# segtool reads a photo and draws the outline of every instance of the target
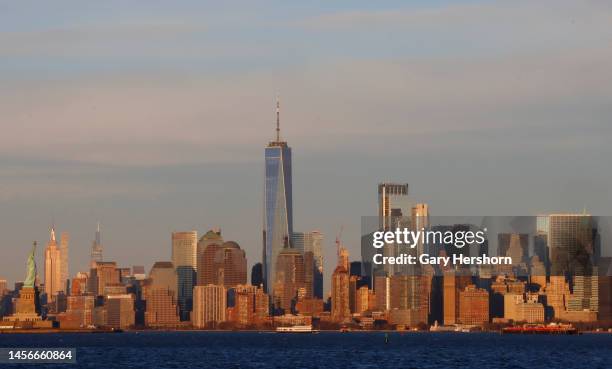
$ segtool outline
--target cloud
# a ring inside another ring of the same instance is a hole
[[[610,120],[612,52],[608,49],[582,49],[579,53],[571,52],[516,54],[512,57],[460,59],[341,61],[268,72],[246,73],[226,78],[208,75],[193,76],[170,72],[156,74],[95,76],[71,80],[41,81],[37,83],[13,83],[0,89],[0,109],[3,113],[0,154],[31,158],[41,158],[118,165],[162,165],[167,164],[248,161],[260,154],[261,149],[272,136],[274,122],[273,101],[275,92],[281,91],[282,134],[292,143],[326,151],[370,149],[375,152],[396,136],[437,138],[442,142],[458,132],[507,130],[540,132],[539,137],[546,139],[556,136],[542,133],[565,127],[563,139],[578,141],[585,140],[587,145],[598,144],[602,133],[610,135],[610,130],[600,123]],[[508,144],[502,136],[493,135],[490,142],[503,146]]]
[[[13,58],[31,56],[79,56],[94,55],[101,56],[115,53],[119,51],[124,53],[145,52],[153,52],[160,43],[166,44],[179,41],[186,38],[201,37],[206,31],[206,25],[201,23],[182,21],[178,19],[173,20],[153,19],[142,19],[129,22],[121,21],[116,21],[105,23],[81,24],[72,24],[41,29],[17,30],[11,30],[0,32],[0,43],[4,46],[0,51],[0,56],[7,58]]]
[[[18,53],[10,45],[25,45],[33,54],[51,52],[50,63],[62,64],[62,53],[72,56],[65,60],[66,67],[87,65],[92,69],[85,73],[64,73],[27,67],[36,60],[26,59],[24,70],[34,70],[32,75],[0,68],[0,103],[1,119],[0,155],[38,160],[43,159],[123,166],[139,166],[254,161],[274,132],[274,95],[281,93],[282,134],[293,144],[315,153],[337,151],[383,153],[389,151],[388,142],[396,143],[393,150],[402,153],[405,147],[396,141],[401,136],[413,146],[428,148],[437,143],[445,148],[461,147],[457,135],[476,144],[510,149],[514,146],[505,139],[509,133],[521,138],[517,132],[529,132],[526,149],[599,147],[611,130],[601,123],[609,121],[612,77],[609,21],[612,8],[604,2],[532,1],[479,3],[393,10],[335,12],[304,20],[297,25],[310,31],[321,29],[331,44],[346,50],[329,58],[322,40],[311,50],[306,44],[318,39],[313,34],[290,33],[292,37],[275,39],[279,44],[251,42],[262,38],[240,33],[229,38],[238,43],[223,46],[225,38],[199,45],[185,41],[181,47],[190,51],[176,54],[185,61],[154,66],[144,63],[135,67],[116,50],[103,58],[115,61],[115,69],[81,61],[98,56],[97,43],[106,44],[122,38],[136,42],[150,38],[155,48],[129,51],[142,57],[174,57],[174,38],[200,32],[209,27],[156,19],[117,23],[117,29],[99,25],[33,32],[0,33],[9,46],[4,53]],[[301,47],[307,49],[310,58],[283,65],[269,64],[269,60],[282,59]],[[220,65],[197,66],[201,58],[210,56],[221,64],[225,61],[245,65],[229,70]],[[482,45],[480,50],[452,48],[455,40]],[[354,34],[366,34],[372,42],[353,46]],[[438,42],[451,52],[431,53],[427,44]],[[405,46],[410,52],[389,55]],[[93,40],[95,52],[84,45]],[[418,37],[422,43],[409,46]],[[500,44],[500,36],[509,42]]]
[[[531,1],[530,0],[509,1],[491,1],[459,2],[443,5],[416,6],[383,10],[353,10],[326,13],[296,21],[293,25],[313,35],[325,35],[327,39],[339,40],[342,36],[349,44],[366,46],[382,54],[420,56],[425,54],[461,56],[469,55],[480,56],[495,53],[509,55],[515,52],[554,50],[587,47],[601,47],[612,43],[612,31],[609,26],[612,21],[612,7],[609,2],[598,1],[552,0]],[[383,49],[379,45],[394,44],[395,49]],[[347,42],[338,41],[338,48],[343,49]]]
[[[86,164],[48,160],[27,160],[3,157],[1,161],[0,178],[2,178],[0,185],[0,203],[43,203],[51,199],[60,202],[70,199],[70,201],[84,201],[95,199],[100,201],[124,199],[153,199],[167,192],[160,183],[153,183],[142,179],[143,175],[118,166]]]
[[[483,30],[483,26],[491,27],[481,35],[486,35],[504,28],[527,32],[536,29],[543,31],[550,27],[557,28],[562,25],[569,30],[590,27],[603,31],[605,22],[611,20],[612,8],[608,2],[602,1],[552,0],[522,0],[510,2],[497,0],[488,2],[465,2],[448,5],[419,7],[415,6],[388,10],[355,10],[326,13],[300,20],[296,24],[307,29],[316,30],[358,30],[369,32],[379,29],[404,29],[417,28],[469,30]]]

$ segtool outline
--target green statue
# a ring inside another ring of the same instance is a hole
[[[34,287],[36,275],[36,265],[34,257],[37,243],[35,242],[34,241],[32,249],[29,255],[27,263],[27,276],[24,282],[24,287]]]

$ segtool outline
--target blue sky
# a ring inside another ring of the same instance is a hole
[[[609,168],[612,110],[612,6],[607,1],[555,1],[450,1],[374,2],[369,1],[253,2],[0,1],[0,249],[4,255],[0,278],[23,279],[25,255],[32,240],[46,241],[50,223],[72,234],[71,274],[85,268],[97,220],[102,222],[106,257],[126,266],[170,259],[170,231],[221,227],[226,238],[238,241],[247,251],[249,266],[260,258],[263,147],[274,134],[274,97],[281,94],[282,133],[294,150],[295,229],[320,229],[326,234],[326,271],[335,263],[333,240],[341,225],[345,226],[344,240],[353,254],[358,252],[359,216],[376,213],[376,183],[385,180],[409,182],[414,200],[428,202],[434,215],[528,215],[548,211],[579,211],[585,207],[594,214],[610,214],[612,178]]]

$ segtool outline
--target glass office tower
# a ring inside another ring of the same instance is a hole
[[[192,309],[192,294],[196,273],[197,231],[188,231],[184,232],[172,232],[172,262],[175,268],[177,276],[177,294],[181,320],[185,321],[189,320],[190,313]]]
[[[290,238],[293,232],[292,203],[292,180],[291,149],[286,142],[280,140],[279,117],[279,106],[277,101],[277,117],[276,140],[269,143],[265,150],[265,173],[264,196],[263,243],[263,253],[262,257],[263,263],[264,287],[268,293],[272,294],[273,284],[276,279],[275,273],[276,259],[283,248],[289,248]]]

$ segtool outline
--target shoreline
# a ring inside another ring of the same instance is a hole
[[[490,333],[501,334],[500,331],[493,330],[485,331],[486,330],[467,332],[443,331],[437,331],[421,330],[417,331],[409,330],[352,330],[342,332],[338,330],[319,330],[315,332],[307,332],[303,333],[293,332],[278,332],[275,330],[256,330],[234,329],[230,330],[210,329],[126,329],[119,331],[96,329],[17,329],[13,330],[0,330],[0,335],[7,334],[106,334],[133,333],[151,333],[155,332],[159,333],[182,332],[233,333],[264,333],[287,334],[305,334],[328,333],[385,333],[412,334],[421,334],[425,333],[440,334],[467,334]],[[580,331],[579,334],[612,334],[612,331]]]

